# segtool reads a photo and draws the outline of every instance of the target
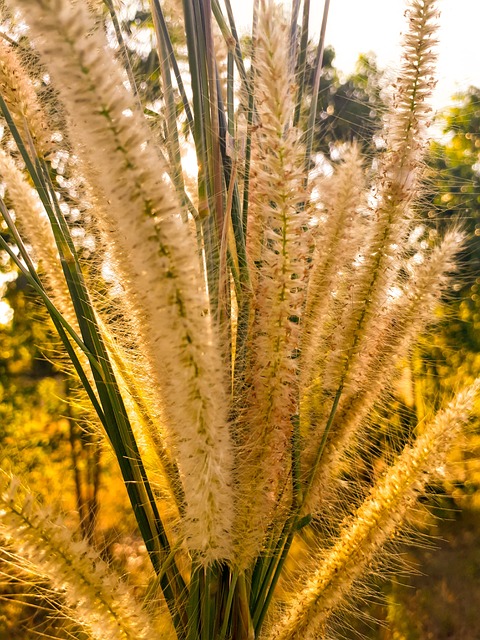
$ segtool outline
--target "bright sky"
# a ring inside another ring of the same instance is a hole
[[[393,69],[398,65],[400,34],[405,26],[404,12],[406,7],[406,0],[331,0],[326,39],[327,44],[331,44],[336,52],[336,67],[347,74],[352,71],[359,54],[371,51],[376,53],[380,67]],[[467,89],[469,85],[480,86],[480,0],[439,0],[439,6],[441,13],[439,39],[438,83],[434,98],[434,107],[439,108],[447,105],[452,94],[459,90]],[[232,0],[238,19],[239,26],[246,28],[251,20],[252,0]],[[323,0],[311,0],[312,14],[311,30],[319,32],[324,4]]]

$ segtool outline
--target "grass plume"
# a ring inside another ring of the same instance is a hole
[[[69,530],[57,520],[53,520],[35,501],[32,495],[22,487],[17,478],[10,478],[2,473],[0,489],[0,535],[7,540],[8,545],[19,557],[19,563],[27,561],[33,574],[47,580],[66,602],[74,620],[84,627],[91,637],[100,640],[133,640],[153,637],[154,631],[129,588],[105,564],[85,540],[74,541]]]

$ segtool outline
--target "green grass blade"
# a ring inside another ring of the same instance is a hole
[[[234,105],[234,86],[235,82],[234,65],[234,58],[232,52],[228,50],[227,59],[227,108],[228,128],[228,132],[232,139],[234,138],[235,134],[234,118],[235,114]]]
[[[177,119],[177,110],[176,106],[170,67],[170,57],[168,45],[165,39],[165,33],[162,27],[161,22],[163,15],[157,0],[153,0],[153,19],[156,36],[162,81],[164,101],[166,106],[166,119],[165,123],[167,132],[167,139],[166,141],[174,185],[178,193],[184,209],[184,218],[186,222],[186,210],[189,208],[186,194],[182,168]]]
[[[297,47],[297,35],[298,25],[297,27],[299,12],[300,10],[301,0],[292,0],[291,20],[290,27],[290,37],[289,50],[290,68],[292,73],[295,68],[296,53]]]
[[[112,0],[103,0],[108,9],[112,23],[114,28],[115,34],[121,53],[133,94],[139,101],[139,94],[130,60],[130,56],[124,40],[118,19]]]
[[[199,640],[200,624],[201,591],[201,579],[202,567],[193,560],[192,563],[192,570],[189,588],[189,595],[187,605],[188,626],[187,631],[186,640]]]
[[[190,105],[176,57],[171,41],[165,19],[159,0],[150,0],[153,7],[152,14],[157,23],[160,34],[160,40],[164,43],[167,59],[173,70],[182,101],[190,131],[194,137],[194,120]]]
[[[260,635],[261,629],[273,597],[276,586],[281,575],[282,571],[293,541],[294,531],[292,531],[288,536],[283,546],[281,554],[276,563],[272,563],[267,577],[270,579],[268,585],[263,592],[266,595],[261,606],[257,606],[256,610],[252,616],[253,623],[255,631],[255,638]],[[274,567],[274,571],[270,569]],[[259,605],[261,601],[259,598]]]
[[[239,162],[235,150],[233,150],[233,159],[231,155],[232,151],[227,140],[227,131],[229,126],[225,112],[220,90],[218,90],[218,113],[220,141],[220,146],[222,154],[223,169],[225,184],[227,188],[227,202],[229,194],[231,197],[231,204],[230,211],[234,233],[236,254],[238,259],[240,279],[244,286],[248,286],[250,279],[248,269],[248,263],[246,249],[246,238],[243,226],[239,187],[238,186],[238,166]],[[219,84],[218,77],[216,82]]]
[[[305,79],[307,56],[309,29],[310,5],[310,0],[304,0],[302,26],[299,55],[298,54],[297,73],[297,82],[298,86],[295,110],[293,122],[293,126],[298,126],[300,121],[303,96],[305,89]]]
[[[258,10],[259,0],[254,0],[253,7],[252,32],[252,42],[250,78],[248,85],[247,129],[246,145],[245,150],[244,185],[242,208],[242,218],[245,238],[247,233],[248,210],[249,202],[250,169],[251,163],[251,138],[254,119],[255,107],[254,96],[255,74],[255,48],[258,18]]]
[[[308,169],[313,146],[314,130],[316,118],[321,75],[322,71],[323,56],[325,44],[325,37],[329,10],[330,0],[325,0],[321,28],[320,37],[317,49],[314,71],[314,81],[313,85],[310,109],[306,132],[305,145],[306,149],[305,154],[305,161],[306,171],[305,182],[308,183]]]
[[[201,219],[209,215],[207,188],[208,178],[208,163],[206,145],[206,131],[208,112],[205,114],[205,105],[202,98],[205,91],[206,73],[201,56],[205,48],[197,31],[196,21],[201,19],[194,7],[193,0],[183,0],[188,59],[191,82],[193,107],[193,134],[196,150],[199,173],[198,177],[199,187],[199,212]]]
[[[219,633],[218,640],[225,640],[227,636],[231,622],[231,614],[237,582],[239,575],[238,570],[235,570],[231,576],[225,607],[223,611],[223,620],[221,628]]]
[[[243,85],[244,90],[248,93],[248,87],[249,83],[241,49],[240,43],[230,2],[226,0],[225,4],[230,25],[230,30],[226,23],[218,0],[212,0],[212,10],[217,23],[228,47],[229,51],[233,50],[233,57],[239,73],[240,79]]]

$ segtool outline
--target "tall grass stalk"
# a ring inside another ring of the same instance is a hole
[[[326,1],[311,88],[306,71],[310,2],[294,0],[291,15],[269,0],[254,2],[252,37],[247,47],[239,38],[230,2],[193,0],[182,0],[186,61],[176,56],[163,2],[152,0],[151,11],[160,64],[161,116],[149,121],[157,105],[143,104],[115,1],[85,4],[74,0],[7,0],[10,11],[24,24],[35,56],[19,55],[13,40],[0,43],[0,107],[9,132],[0,156],[0,172],[6,199],[0,203],[7,230],[0,243],[45,304],[119,464],[139,530],[153,566],[143,612],[122,581],[112,577],[85,542],[74,542],[61,525],[52,523],[4,479],[0,499],[0,534],[18,567],[25,565],[60,592],[59,603],[87,637],[246,640],[327,637],[330,618],[390,537],[468,419],[479,384],[462,391],[434,417],[359,501],[344,501],[337,488],[378,405],[395,378],[396,366],[430,323],[455,270],[455,257],[463,242],[461,230],[453,229],[436,245],[412,243],[423,191],[423,157],[428,141],[428,99],[434,83],[437,1],[410,0],[402,64],[382,134],[387,149],[374,163],[362,157],[358,145],[339,147],[341,158],[330,177],[312,155],[318,93],[329,5]],[[73,241],[69,205],[56,186],[59,176],[52,159],[59,150],[75,160],[69,168],[77,188],[69,204],[89,213],[85,231],[96,239],[97,253],[85,258],[81,241]],[[182,145],[194,147],[198,166],[193,177],[182,169]],[[289,560],[293,551],[313,557],[300,581]],[[54,90],[43,104],[36,91],[37,74],[47,74]],[[121,292],[101,280],[104,268],[114,273]],[[118,56],[105,33],[116,33]],[[215,52],[225,50],[226,64]]]

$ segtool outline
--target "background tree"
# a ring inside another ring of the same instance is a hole
[[[355,140],[363,146],[365,151],[371,153],[376,151],[375,136],[381,129],[383,115],[387,107],[382,96],[382,87],[384,83],[383,72],[378,68],[375,56],[371,54],[360,55],[353,74],[342,81],[335,65],[335,51],[327,47],[324,54],[322,75],[320,83],[315,129],[314,148],[328,154],[335,145]],[[309,86],[313,81],[313,59],[314,51],[309,50],[309,58],[307,62],[307,75]]]

